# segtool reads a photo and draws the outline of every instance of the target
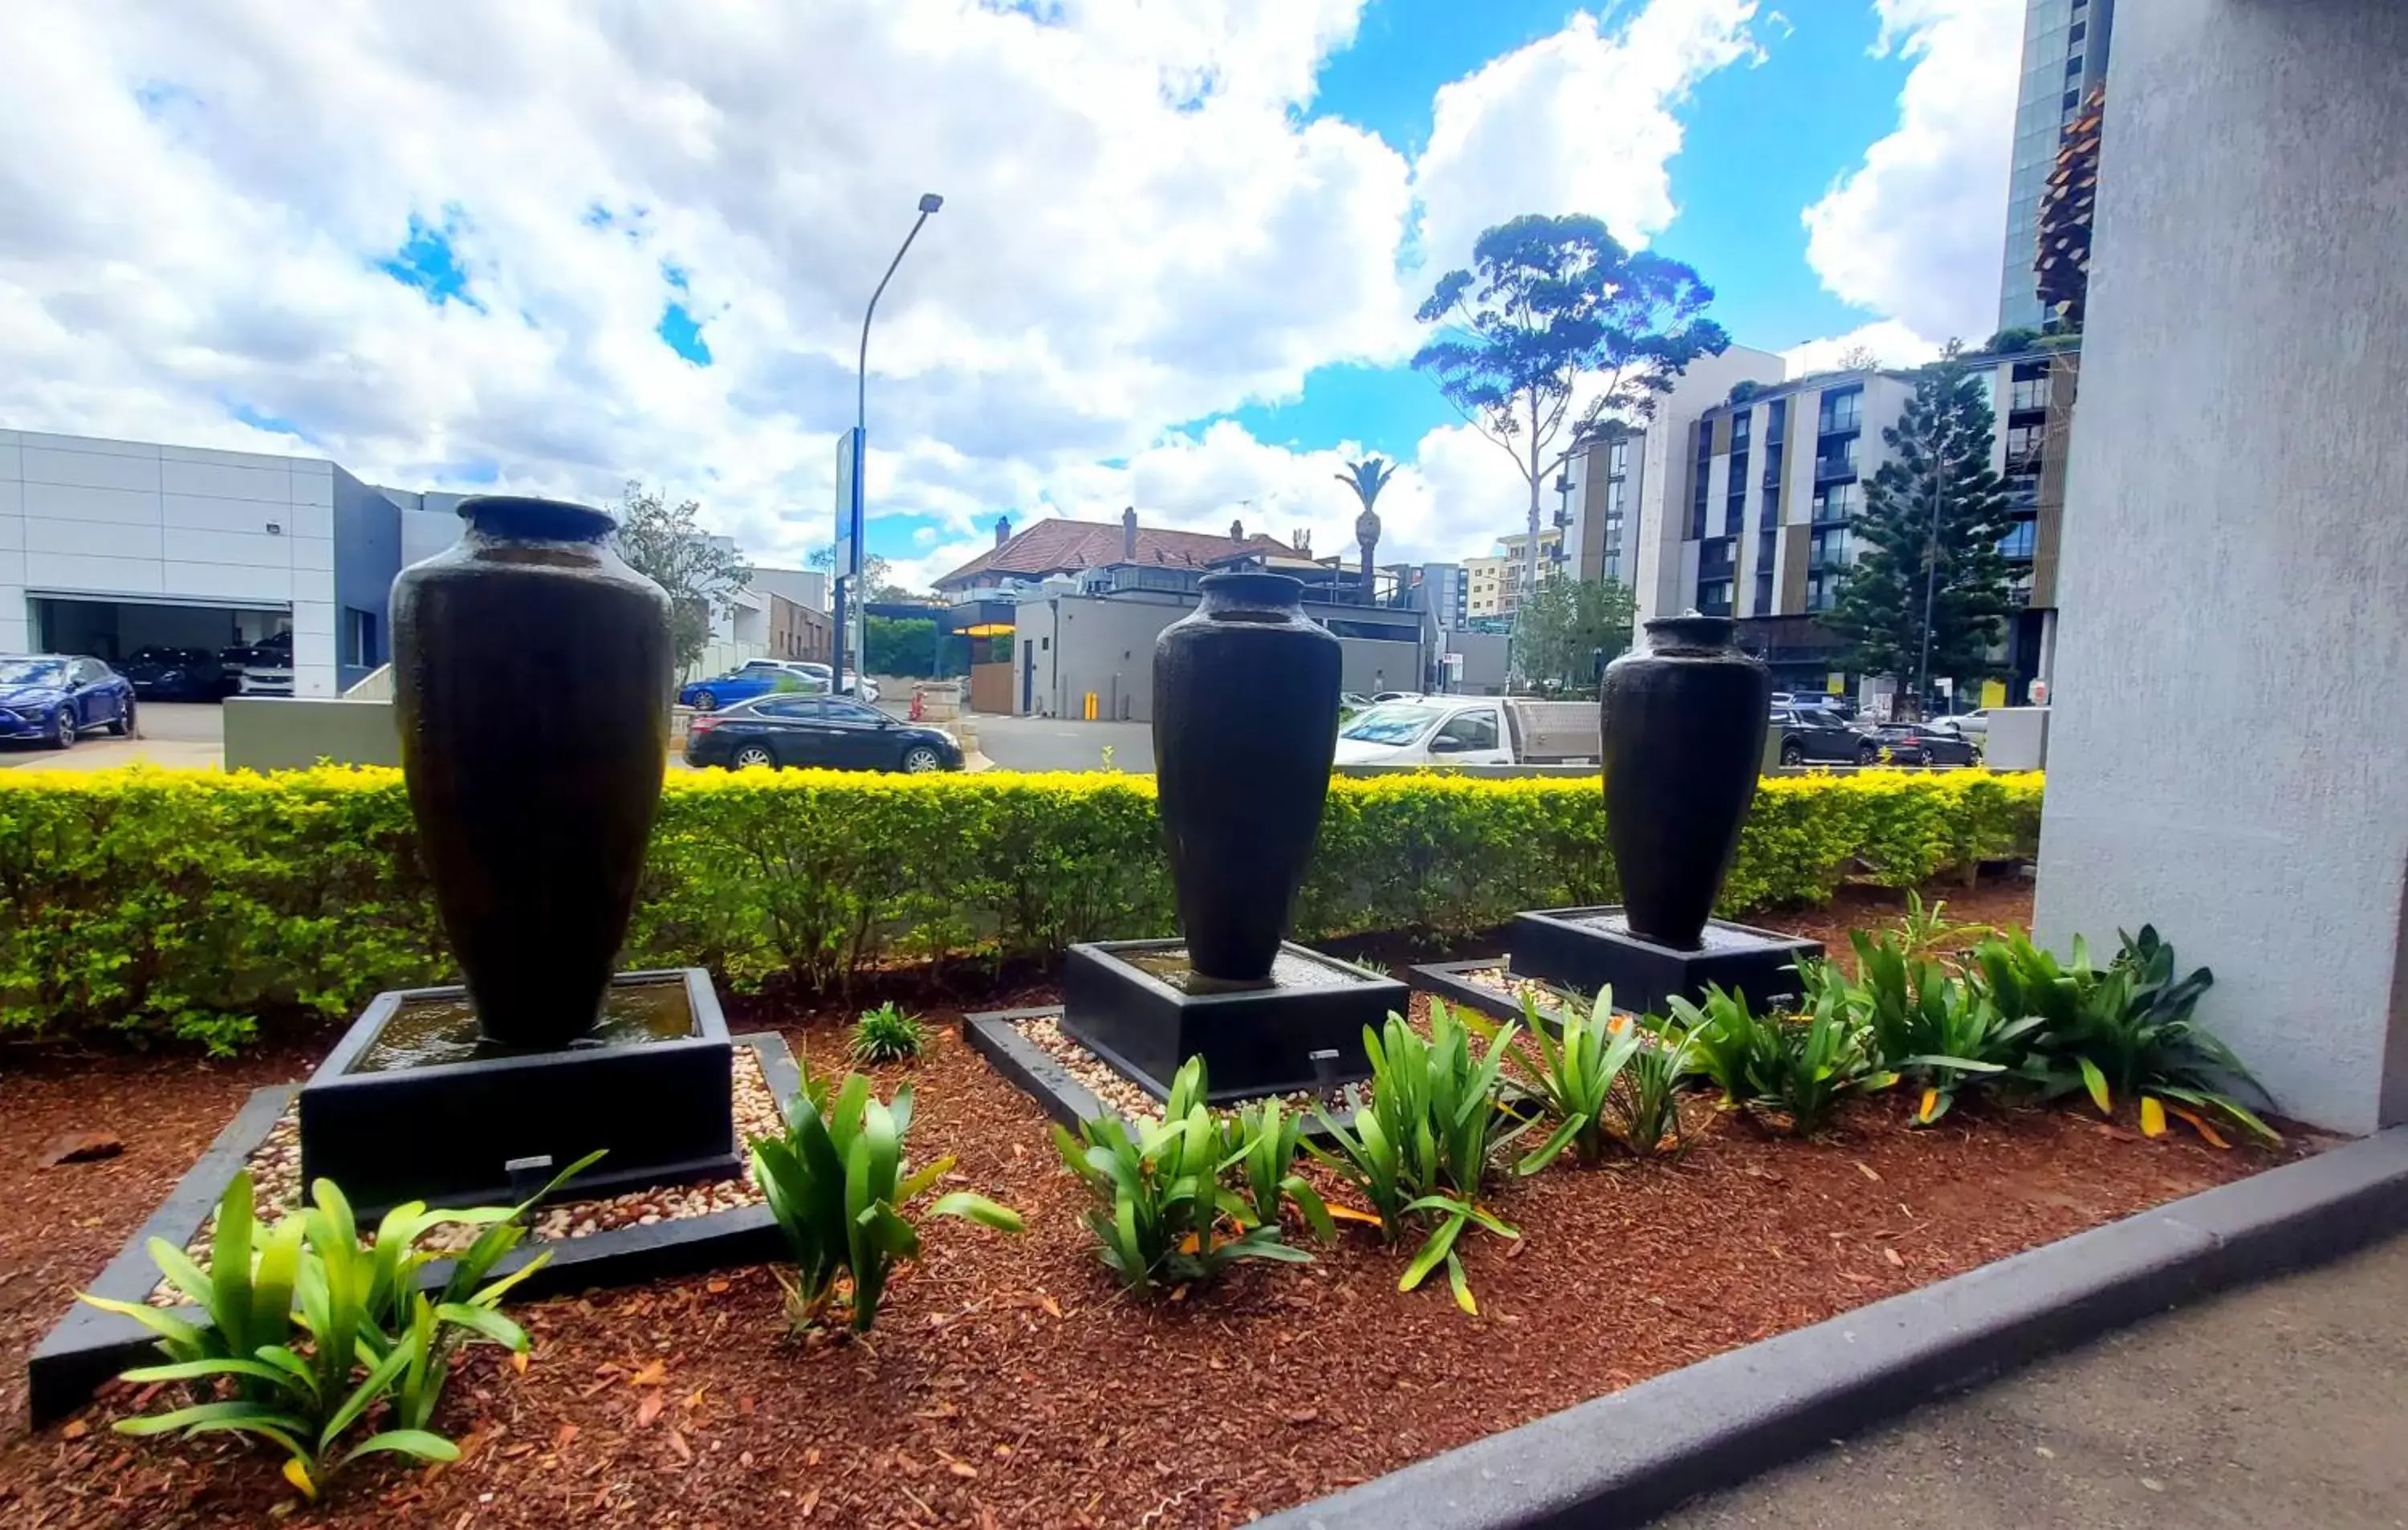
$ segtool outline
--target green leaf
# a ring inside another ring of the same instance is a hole
[[[438,1435],[426,1430],[406,1429],[387,1431],[369,1437],[345,1453],[337,1464],[338,1467],[367,1454],[380,1452],[402,1453],[431,1462],[451,1462],[458,1459],[460,1452],[457,1445]]]
[[[434,1315],[443,1322],[469,1329],[482,1337],[515,1352],[526,1351],[529,1341],[523,1328],[513,1321],[488,1307],[463,1303],[443,1303],[433,1307]]]
[[[954,1192],[939,1198],[929,1207],[927,1215],[963,1218],[992,1228],[1012,1233],[1023,1232],[1024,1224],[1018,1213],[986,1197],[968,1192]]]
[[[2101,1113],[2113,1116],[2113,1103],[2107,1080],[2099,1066],[2087,1055],[2076,1057],[2076,1063],[2088,1094]]]
[[[1399,1279],[1397,1289],[1400,1292],[1409,1292],[1416,1288],[1431,1270],[1447,1257],[1466,1223],[1464,1216],[1458,1213],[1444,1220],[1430,1236]]]

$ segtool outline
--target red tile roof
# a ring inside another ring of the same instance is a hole
[[[1123,525],[1051,518],[1033,522],[996,547],[934,581],[939,590],[968,588],[988,575],[1016,576],[1028,580],[1125,562]],[[1199,569],[1243,551],[1259,551],[1274,556],[1309,557],[1307,553],[1266,534],[1252,534],[1240,543],[1226,536],[1139,527],[1135,562]]]

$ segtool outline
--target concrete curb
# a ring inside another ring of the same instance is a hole
[[[1269,1530],[1500,1530],[1641,1523],[1697,1495],[1733,1484],[1900,1412],[1937,1394],[1960,1390],[2136,1321],[2231,1287],[2328,1261],[2408,1227],[2408,1127],[2396,1127],[2317,1156],[2187,1198],[1808,1327],[1756,1343],[1537,1420],[1259,1522]]]

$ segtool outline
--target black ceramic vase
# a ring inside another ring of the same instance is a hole
[[[1267,979],[1312,849],[1327,794],[1338,725],[1341,659],[1340,640],[1302,613],[1300,580],[1276,574],[1231,573],[1205,577],[1198,608],[1159,635],[1154,659],[1154,736],[1159,806],[1189,958],[1198,976],[1228,984]]]
[[[1767,736],[1771,681],[1765,665],[1736,650],[1732,619],[1691,615],[1646,622],[1644,646],[1609,664],[1601,685],[1600,714],[1608,830],[1631,933],[1670,948],[1696,950],[1734,856],[1743,821],[1753,802]]]
[[[403,570],[392,593],[395,708],[408,795],[442,921],[488,1040],[513,1048],[556,1048],[575,1040],[594,1026],[632,909],[664,779],[673,664],[667,598],[660,587],[627,566],[608,543],[614,522],[602,510],[558,501],[483,495],[460,504],[466,529],[452,549]]]

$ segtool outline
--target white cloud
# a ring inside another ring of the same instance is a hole
[[[1862,163],[1802,214],[1808,232],[1808,258],[1826,288],[1842,299],[1899,322],[1916,336],[1958,336],[1977,343],[1995,328],[2007,185],[2025,6],[2022,0],[1874,0],[1883,26],[1877,50],[1896,50],[1914,62],[1900,97],[1899,127],[1869,147]]]
[[[1911,367],[1936,358],[1940,345],[1918,335],[1897,320],[1873,322],[1840,336],[1807,341],[1781,352],[1790,377],[1839,367],[1844,355],[1862,350],[1870,351],[1884,366]]]
[[[1574,13],[1561,31],[1495,60],[1438,92],[1428,144],[1414,169],[1414,189],[1424,207],[1418,227],[1419,246],[1431,274],[1465,264],[1479,232],[1519,214],[1584,212],[1601,218],[1627,245],[1642,245],[1674,217],[1667,162],[1680,150],[1683,127],[1671,112],[1698,81],[1730,64],[1759,57],[1748,27],[1757,9],[1755,0],[1655,0],[1620,25],[1608,28],[1587,13]]]
[[[1430,147],[1417,167],[1365,130],[1306,115],[1320,62],[1351,38],[1363,0],[1063,0],[1033,16],[977,0],[698,0],[675,7],[597,7],[574,0],[466,7],[376,0],[316,8],[302,27],[284,0],[11,0],[0,18],[0,424],[323,455],[400,487],[464,486],[492,470],[508,488],[604,499],[631,475],[691,495],[759,562],[791,561],[825,539],[836,435],[850,422],[860,308],[927,189],[947,196],[883,299],[869,355],[872,508],[928,519],[907,567],[940,572],[989,544],[997,508],[1110,517],[1135,502],[1152,522],[1224,530],[1230,516],[1344,547],[1355,506],[1331,476],[1351,451],[1291,452],[1226,423],[1182,435],[1176,423],[1295,393],[1315,365],[1399,361],[1418,338],[1408,315],[1429,273],[1398,269],[1414,244],[1458,263],[1478,227],[1531,208],[1595,211],[1636,242],[1669,221],[1676,105],[1698,78],[1751,55],[1752,0],[1654,0],[1606,29],[1587,15],[1440,93]],[[1430,433],[1382,501],[1388,552],[1459,556],[1519,522],[1524,491],[1502,451],[1454,427]],[[440,231],[466,279],[460,299],[439,302],[381,270],[417,230]],[[713,365],[684,363],[654,333],[671,301],[697,319]]]
[[[1123,453],[1177,421],[1296,387],[1312,365],[1395,349],[1408,167],[1378,138],[1340,122],[1296,121],[1321,57],[1350,36],[1357,0],[1070,4],[1050,24],[961,0],[859,0],[600,10],[566,0],[462,8],[394,4],[329,7],[303,28],[274,0],[22,0],[0,17],[0,417],[18,425],[262,446],[262,434],[229,422],[235,406],[300,422],[322,450],[360,472],[408,485],[490,460],[511,485],[598,496],[632,472],[672,482],[755,547],[786,539],[779,516],[828,504],[833,436],[849,420],[859,310],[926,188],[948,197],[884,299],[872,349],[873,484],[929,496],[906,508],[944,514],[991,501],[998,467]],[[380,270],[416,221],[449,231],[474,301],[437,304]],[[673,298],[699,317],[714,365],[686,365],[652,332]]]

